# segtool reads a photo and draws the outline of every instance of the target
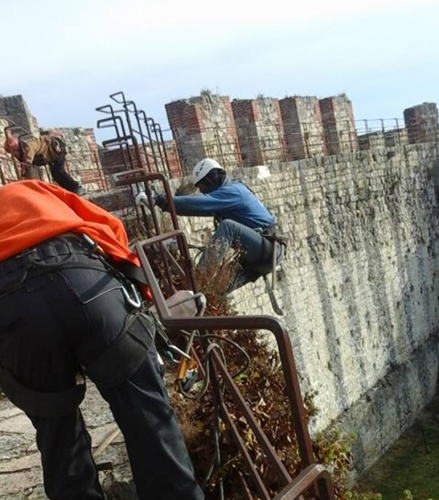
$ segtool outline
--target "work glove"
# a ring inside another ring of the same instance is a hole
[[[165,211],[169,211],[168,206],[167,200],[165,195],[156,193],[158,194],[155,200],[155,204],[162,210]]]
[[[152,187],[151,190],[151,195],[153,206],[156,205],[163,211],[168,211],[168,205],[167,200],[165,195],[157,193]],[[148,198],[145,192],[141,190],[136,197],[135,201],[137,206],[144,206],[149,208]]]
[[[150,209],[149,204],[149,202],[147,194],[143,191],[140,191],[137,195],[135,199],[135,201],[136,205],[141,206],[145,206]],[[156,203],[156,200],[159,195],[158,194],[154,189],[151,189],[151,199],[153,207]]]

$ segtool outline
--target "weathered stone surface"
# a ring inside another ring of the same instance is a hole
[[[275,160],[281,161],[286,159],[286,153],[283,142],[283,136],[282,119],[278,99],[260,96],[256,99],[236,99],[232,101],[232,106],[235,123],[238,136],[239,144],[244,166],[249,166],[264,165]]]
[[[295,160],[317,156],[322,156],[327,154],[324,128],[318,98],[313,96],[296,96],[283,98],[280,102],[280,107],[282,115],[286,142],[288,147],[288,160]]]
[[[26,416],[5,399],[0,401],[0,498],[7,500],[22,500],[26,499],[41,500],[48,500],[44,492],[40,456],[35,444],[35,431]],[[106,486],[112,499],[117,500],[130,500],[135,498],[133,487],[128,487],[131,475],[123,439],[120,433],[96,460],[97,464],[111,461],[115,469],[114,474],[115,480],[109,485],[107,480]],[[88,387],[86,398],[81,406],[82,411],[92,438],[92,444],[95,451],[103,441],[116,426],[107,403],[103,401],[94,385],[90,383]],[[101,483],[106,479],[106,473],[100,473]]]
[[[31,113],[25,100],[22,95],[17,95],[5,97],[0,96],[0,116],[6,116],[12,123],[9,124],[22,128],[16,131],[19,135],[26,134],[39,135],[39,129],[37,120]]]
[[[421,143],[439,140],[438,110],[436,103],[424,103],[404,110],[404,119],[410,143]]]
[[[0,185],[17,179],[18,177],[17,172],[17,168],[14,163],[10,154],[5,152],[4,145],[6,138],[4,129],[10,125],[7,120],[1,118],[2,114],[0,108],[0,177]],[[0,101],[0,107],[1,105],[1,99]]]
[[[345,152],[354,151],[357,147],[357,139],[352,104],[345,93],[340,95],[326,98],[319,101],[320,109],[324,127],[328,154],[337,154]]]
[[[220,96],[209,92],[205,92],[198,96],[173,102],[166,104],[166,110],[173,135],[180,153],[181,162],[185,173],[190,173],[197,162],[206,157],[210,157],[215,159],[225,166],[235,166],[241,164],[241,158],[231,104],[229,96]]]

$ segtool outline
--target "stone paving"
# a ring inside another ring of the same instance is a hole
[[[43,486],[43,478],[40,457],[35,441],[35,430],[27,417],[6,399],[0,399],[0,499],[5,500],[47,500]],[[131,475],[123,439],[120,432],[109,446],[96,458],[97,465],[110,461],[113,466],[113,473],[105,472],[100,472],[100,479],[108,495],[109,500],[126,500],[135,498],[129,482]],[[113,434],[117,427],[107,404],[103,401],[94,385],[89,382],[86,397],[81,406],[86,423],[92,438],[94,454],[109,435]]]

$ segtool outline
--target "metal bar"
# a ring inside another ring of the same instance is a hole
[[[164,155],[165,163],[165,165],[170,176],[172,176],[169,160],[166,147],[166,144],[163,137],[163,132],[161,126],[157,124],[159,136],[160,138],[160,142],[162,146]]]
[[[249,473],[252,478],[259,493],[263,500],[270,500],[270,496],[264,484],[260,475],[256,469],[244,443],[224,403],[222,401],[220,411],[221,409],[221,415],[228,427],[233,439],[238,447],[241,451],[245,463],[246,463]]]
[[[232,378],[226,367],[217,352],[213,352],[212,357],[217,365],[219,370],[223,377],[224,382],[228,387],[237,406],[244,415],[247,422],[270,462],[282,485],[289,484],[292,480],[290,475],[265,434],[258,424],[254,415],[250,408],[245,401],[241,393]]]
[[[241,483],[242,488],[245,495],[248,500],[253,500],[253,496],[251,493],[250,489],[244,476],[240,470],[237,475]]]
[[[154,173],[147,173],[141,169],[138,169],[129,173],[124,173],[117,178],[119,179],[116,183],[117,186],[126,185],[135,182],[142,182],[146,183],[158,180],[162,182],[165,191],[174,230],[178,230],[179,228],[177,216],[172,198],[172,193],[168,181],[164,175],[158,172]],[[193,291],[197,293],[197,289],[193,272],[193,267],[188,248],[186,239],[183,237],[178,237],[178,243],[180,252],[186,263],[186,275],[189,283]]]
[[[327,484],[330,483],[330,477],[326,468],[320,464],[312,464],[299,473],[292,483],[283,489],[273,500],[298,500],[299,496],[305,494],[311,488],[313,484],[323,482]],[[332,496],[320,496],[319,500],[332,500]],[[328,489],[328,493],[330,494],[330,490]],[[322,494],[326,495],[326,493]]]
[[[157,127],[159,125],[151,118],[147,118],[147,122],[151,124],[150,125],[151,130],[154,134],[157,148],[161,164],[162,162],[162,165],[164,161],[162,153],[160,147],[160,140]]]
[[[122,109],[116,111],[116,113],[120,113],[124,115],[130,134],[132,137],[132,145],[134,149],[137,159],[138,165],[141,169],[143,161],[142,160],[139,149],[137,140],[135,137],[130,116],[130,114],[126,108],[127,101],[125,95],[123,91],[119,91],[108,96],[117,103],[123,105]],[[121,100],[118,99],[119,95],[121,98]]]
[[[100,107],[96,108],[96,111],[111,115],[109,118],[98,120],[97,125],[98,128],[108,128],[112,125],[106,126],[102,126],[103,123],[111,122],[115,130],[117,139],[121,142],[121,137],[125,137],[127,136],[124,123],[121,117],[116,115],[113,106],[108,104]],[[120,149],[122,156],[123,163],[125,168],[128,168],[128,164],[125,156],[125,152],[121,143],[120,145]],[[128,146],[127,150],[129,161],[132,169],[133,167],[132,154]],[[119,131],[118,123],[119,124],[121,131]]]
[[[181,278],[187,280],[187,277],[185,272],[178,262],[166,246],[164,246],[164,249],[167,256],[171,263],[174,267]]]
[[[142,133],[142,128],[141,121],[140,121],[137,107],[134,101],[129,101],[124,105],[128,112],[130,113],[129,105],[133,107],[133,111],[130,111],[134,114],[139,129],[138,133],[140,136],[143,148],[145,155],[146,162],[148,170],[151,171],[151,166],[149,162],[147,147],[145,143],[144,138],[144,137],[148,138]]]
[[[147,134],[150,144],[152,155],[154,159],[154,163],[157,171],[159,171],[157,160],[156,152],[155,151],[154,140],[151,134],[151,131],[149,123],[149,119],[144,111],[140,110],[139,109],[138,114],[142,119],[146,128]]]

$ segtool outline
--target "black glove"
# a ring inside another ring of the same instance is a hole
[[[155,201],[156,204],[161,210],[169,212],[169,208],[167,200],[165,195],[161,194],[157,194]]]

